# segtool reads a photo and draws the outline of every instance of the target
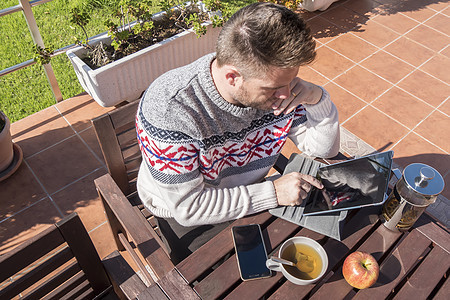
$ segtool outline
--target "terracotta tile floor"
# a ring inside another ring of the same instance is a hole
[[[422,162],[437,168],[448,184],[442,195],[450,199],[450,121],[449,117],[450,111],[450,58],[450,6],[448,1],[430,0],[341,0],[324,12],[304,13],[317,40],[318,58],[313,64],[301,69],[300,74],[304,79],[323,85],[330,93],[340,112],[340,120],[345,130],[353,134],[349,145],[361,145],[363,140],[370,149],[382,150],[394,149],[396,163],[403,167],[413,162]],[[102,257],[112,251],[114,247],[104,213],[92,180],[106,172],[104,162],[89,120],[110,110],[99,106],[89,96],[84,94],[64,101],[33,115],[12,124],[13,140],[20,145],[24,153],[23,163],[15,174],[0,184],[0,254],[6,252],[71,212],[78,212]],[[440,210],[449,219],[449,210]]]

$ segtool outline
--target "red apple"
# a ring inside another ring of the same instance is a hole
[[[371,254],[359,251],[356,251],[347,256],[343,264],[342,272],[345,279],[350,285],[354,287],[359,289],[363,289],[367,288],[371,286],[377,281],[379,274],[379,266],[376,260]]]

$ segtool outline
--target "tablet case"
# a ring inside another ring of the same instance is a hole
[[[303,216],[304,205],[307,201],[306,198],[300,206],[282,206],[269,210],[270,213],[275,216],[294,223],[298,225],[335,239],[340,241],[343,224],[343,221],[347,215],[347,211],[333,212],[317,215]],[[293,172],[298,172],[309,175],[316,176],[319,168],[325,164],[319,162],[296,153],[293,153],[290,158],[284,171],[283,175]]]

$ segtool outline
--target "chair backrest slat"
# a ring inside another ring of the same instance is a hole
[[[77,290],[74,290],[70,291],[70,293],[58,299],[53,299],[56,300],[62,300],[81,299],[93,299],[95,298],[95,294],[92,289],[90,289],[88,285],[81,285],[79,286],[78,286]]]
[[[135,191],[135,187],[129,185],[128,170],[128,162],[131,160],[136,160],[136,162],[130,166],[135,172],[136,166],[140,164],[141,156],[137,141],[135,127],[135,117],[139,101],[136,101],[96,118],[92,120],[93,125],[109,172],[116,183],[126,196]]]
[[[51,251],[64,242],[64,240],[53,225],[40,233],[39,237],[33,237],[26,241],[15,249],[17,251],[11,251],[5,254],[1,257],[3,261],[0,270],[0,283],[10,277],[10,274],[14,274],[25,268],[36,261],[41,258],[46,254]]]
[[[34,268],[27,272],[27,270],[22,271],[24,275],[16,279],[10,284],[3,289],[0,293],[3,298],[11,298],[27,289],[40,280],[49,274],[55,271],[62,265],[72,259],[73,259],[73,255],[68,247],[63,249],[50,257],[46,260],[40,263]],[[57,285],[53,286],[49,285],[48,289],[56,288]],[[80,271],[79,267],[77,271]],[[46,282],[45,285],[48,285]]]
[[[111,283],[92,242],[78,215],[73,213],[17,247],[4,255],[0,256],[0,271],[2,282],[10,278],[10,282],[0,286],[0,299],[16,298],[20,293],[22,298],[39,299],[53,296],[57,299],[63,298],[63,294],[77,294],[81,295],[90,289],[96,296],[111,288]]]
[[[128,124],[129,127],[123,129],[125,130],[120,133],[116,133],[118,138],[118,141],[121,146],[122,149],[132,146],[137,146],[137,134],[135,128],[135,123],[133,122]]]
[[[80,299],[87,299],[92,298],[95,296],[88,297],[86,295],[82,297],[79,296],[89,290],[89,294],[93,294],[93,291],[89,284],[84,273],[79,273],[69,281],[65,283],[57,289],[52,292],[51,294],[47,295],[44,299],[54,300],[67,299],[74,299],[78,297]]]
[[[100,146],[102,152],[109,172],[114,180],[125,195],[129,194],[128,180],[126,176],[126,170],[120,146],[117,141],[117,137],[114,130],[114,127],[109,114],[106,114],[99,117],[92,120],[92,121]]]
[[[77,276],[81,276],[85,280],[84,272],[80,272],[80,268],[76,261],[72,261],[71,263],[62,270],[61,270],[55,275],[50,278],[43,283],[31,290],[23,299],[40,299],[45,297],[49,297],[49,295],[57,293],[56,291],[60,290],[64,287],[68,285],[69,281],[73,281]],[[75,288],[76,285],[71,284],[70,288]],[[62,294],[65,294],[69,291],[67,291]]]
[[[137,110],[139,103],[139,101],[134,101],[109,113],[114,124],[116,129],[120,129],[122,127],[126,127],[128,128],[131,121],[134,125]]]
[[[142,160],[142,158],[141,153],[139,149],[125,149],[124,151],[123,149],[124,157],[124,162],[127,166],[127,170],[128,172],[134,168],[135,166],[139,166]]]

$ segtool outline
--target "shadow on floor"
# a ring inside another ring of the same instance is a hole
[[[369,21],[369,17],[375,14],[386,16],[400,13],[417,11],[425,9],[432,4],[444,3],[439,0],[407,0],[403,1],[389,0],[357,0],[341,1],[334,2],[330,8],[323,12],[318,11],[314,12],[301,12],[306,20],[318,17],[326,20],[326,22],[316,22],[315,26],[311,27],[313,37],[317,39],[324,38],[334,37],[350,31],[357,32],[364,32],[363,26]],[[348,14],[347,8],[355,12],[354,14]]]

